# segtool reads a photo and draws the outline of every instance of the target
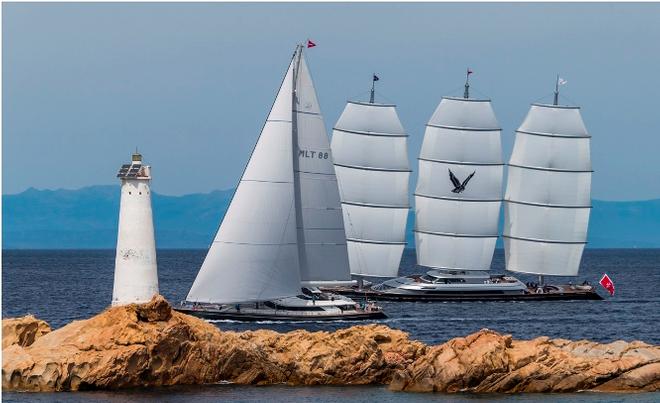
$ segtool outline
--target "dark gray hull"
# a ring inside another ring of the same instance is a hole
[[[324,291],[329,291],[356,299],[365,298],[376,301],[397,301],[420,302],[439,302],[454,301],[458,302],[467,301],[529,301],[586,300],[600,300],[604,299],[598,293],[593,290],[574,290],[561,292],[553,291],[538,293],[529,290],[523,293],[515,294],[505,294],[485,292],[460,292],[450,291],[444,292],[422,293],[398,292],[390,290],[386,291],[377,291],[367,287],[360,289],[356,287],[342,287],[340,288],[324,289]]]

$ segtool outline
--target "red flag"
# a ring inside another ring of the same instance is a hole
[[[307,44],[307,48],[311,48],[316,46],[316,44],[312,41],[308,39]]]
[[[469,75],[473,73],[473,71],[468,68],[467,71],[467,75]]]
[[[615,286],[610,278],[607,274],[604,274],[599,282],[601,286],[605,288],[610,294],[611,296],[614,295],[615,290]]]

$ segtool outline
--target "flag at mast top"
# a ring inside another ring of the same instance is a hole
[[[464,98],[467,99],[469,98],[469,77],[473,72],[468,66],[466,73],[466,80],[465,85]]]
[[[372,86],[370,96],[370,103],[372,103],[372,105],[375,101],[375,82],[378,81],[379,81],[379,77],[375,74],[377,73],[373,73],[372,76]]]
[[[308,39],[307,40],[307,48],[311,48],[317,46],[312,40]]]
[[[567,84],[567,80],[561,78],[558,73],[557,75],[556,84],[555,88],[554,97],[554,105],[558,105],[559,89],[560,86]]]

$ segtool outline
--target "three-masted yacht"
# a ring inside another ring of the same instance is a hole
[[[414,232],[418,265],[431,269],[424,274],[396,278],[372,287],[373,290],[399,299],[468,299],[492,296],[520,295],[528,288],[517,279],[504,275],[493,275],[489,272],[498,234],[499,215],[502,199],[502,187],[503,167],[501,143],[501,130],[489,99],[470,98],[468,69],[463,97],[443,97],[427,125],[419,157],[418,183],[414,194],[416,219]]]
[[[327,135],[312,79],[303,54],[303,46],[299,44],[296,49],[265,124],[213,242],[186,299],[177,309],[205,318],[249,320],[306,320],[363,319],[384,317],[382,310],[372,304],[361,305],[347,297],[320,291],[319,286],[351,284],[348,256],[338,189]]]
[[[530,285],[530,291],[550,298],[558,296],[589,299],[601,299],[592,286],[585,282],[581,285],[545,285],[544,276],[577,276],[586,239],[591,205],[591,183],[590,136],[582,119],[579,106],[559,105],[559,87],[564,81],[557,76],[553,104],[532,104],[526,117],[517,131],[513,151],[508,166],[508,177],[504,203],[505,218],[503,232],[506,266],[509,271],[539,275],[539,282]]]
[[[349,101],[334,127],[331,144],[333,158],[340,192],[351,274],[358,279],[358,286],[362,286],[363,277],[384,277],[389,278],[397,276],[403,251],[406,245],[405,232],[409,208],[408,193],[410,170],[408,159],[407,135],[399,119],[395,104],[375,103],[375,82],[380,79],[374,73],[369,102]]]

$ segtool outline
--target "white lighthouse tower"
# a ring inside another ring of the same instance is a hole
[[[116,176],[121,179],[121,195],[113,290],[112,306],[146,302],[159,292],[158,286],[157,267],[150,189],[150,166],[142,164],[142,155],[136,151],[132,156],[131,164],[123,164]]]

